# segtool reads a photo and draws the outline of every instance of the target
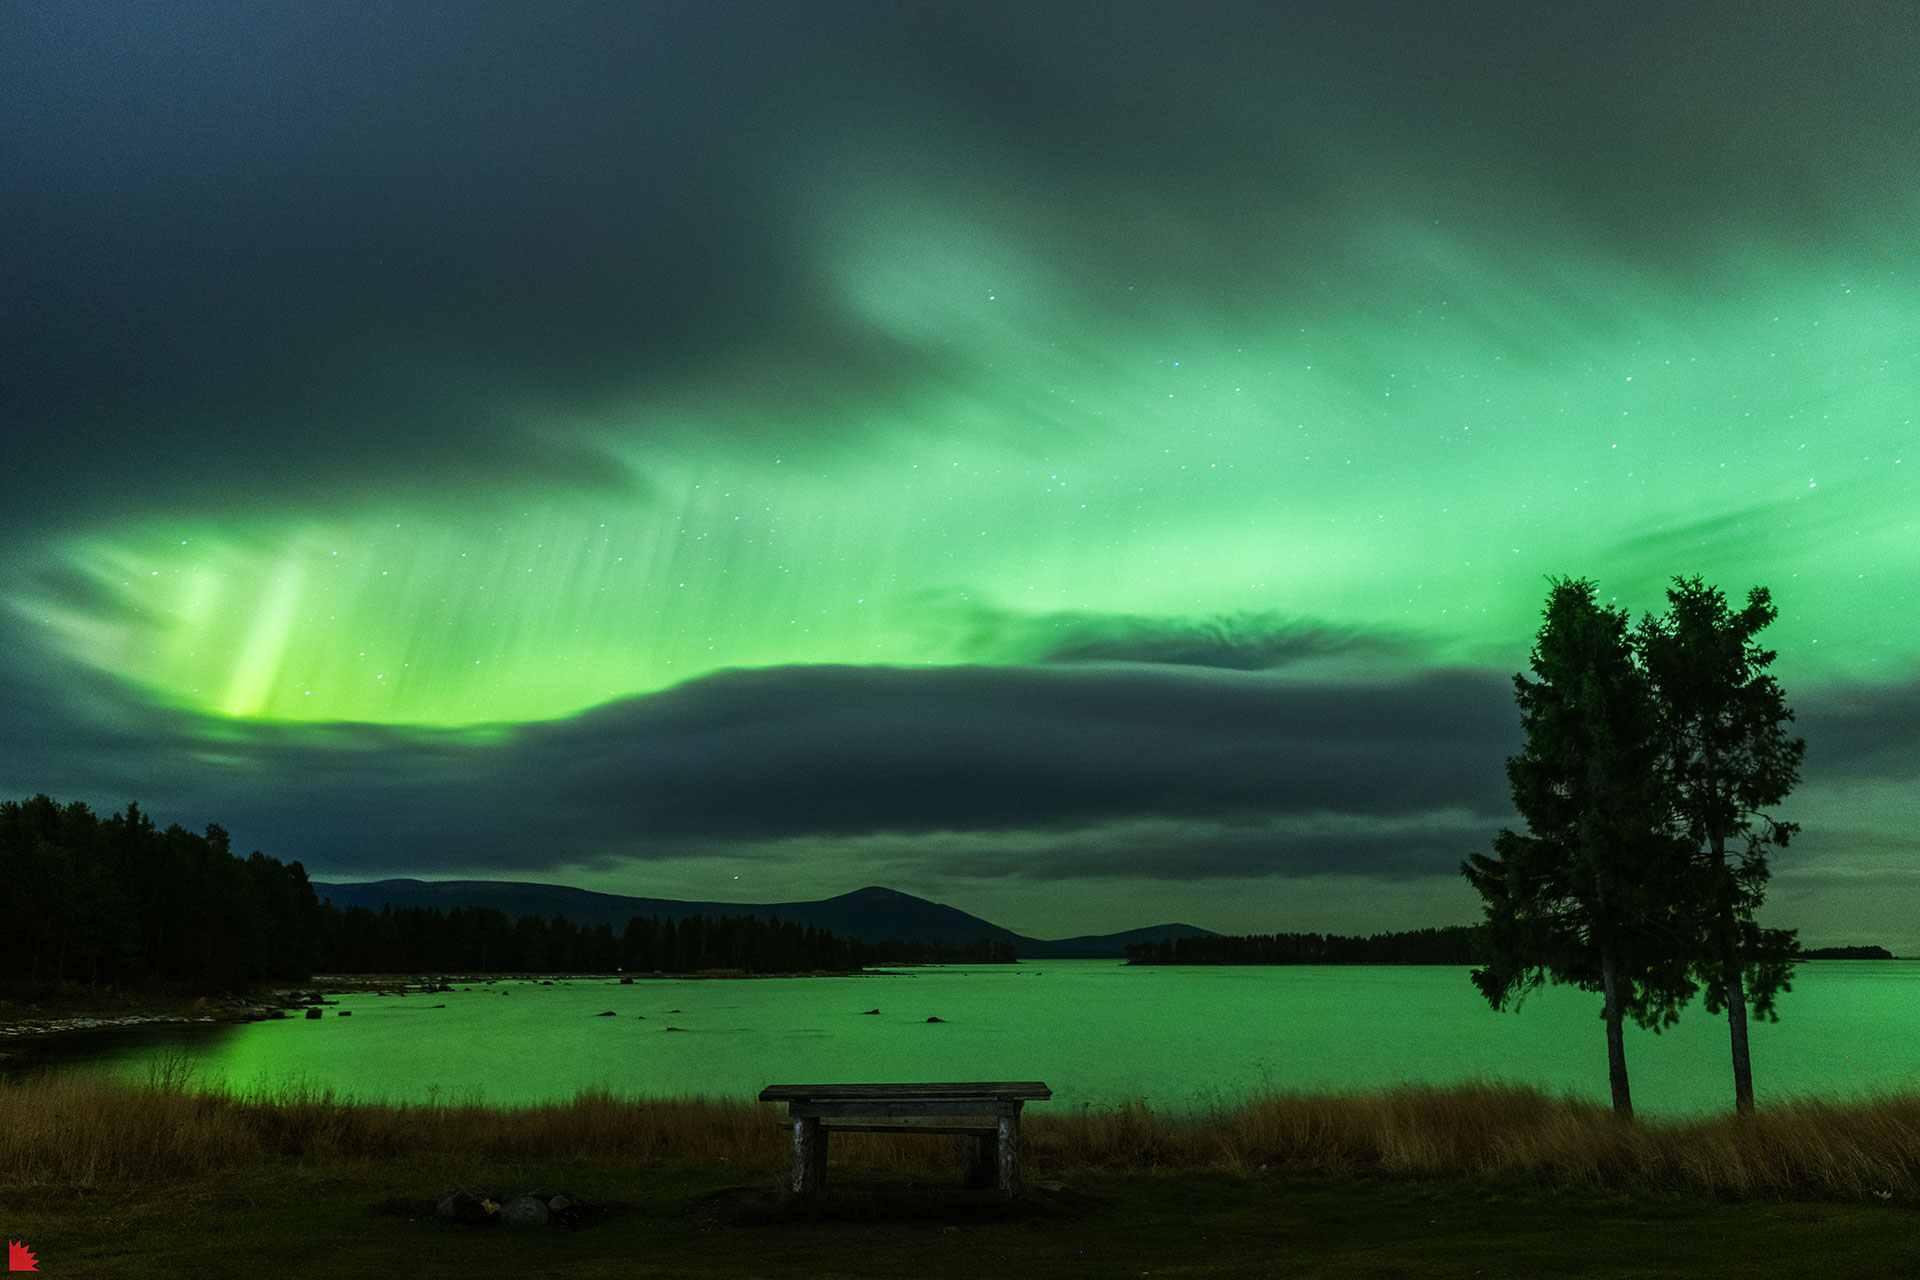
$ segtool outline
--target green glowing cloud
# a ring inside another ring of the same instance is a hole
[[[1549,574],[1591,575],[1637,609],[1656,605],[1668,577],[1699,572],[1735,593],[1762,582],[1776,593],[1782,675],[1894,676],[1920,659],[1910,615],[1920,571],[1911,408],[1920,398],[1909,317],[1920,312],[1920,274],[1907,255],[1790,253],[1752,244],[1680,285],[1542,228],[1525,254],[1409,216],[1363,218],[1317,292],[1282,288],[1252,314],[1210,314],[1180,296],[1141,296],[1057,253],[1036,254],[1004,215],[896,198],[877,210],[830,209],[817,219],[817,260],[846,325],[916,358],[911,376],[858,381],[779,363],[627,404],[577,432],[631,467],[632,489],[452,515],[441,507],[236,521],[208,512],[69,538],[46,553],[47,577],[87,588],[14,600],[91,662],[176,705],[239,718],[450,724],[547,719],[727,667],[809,663],[911,664],[1059,658],[1045,643],[983,651],[965,615],[1181,631],[1223,618],[1269,618],[1383,638],[1430,661],[1519,661]]]

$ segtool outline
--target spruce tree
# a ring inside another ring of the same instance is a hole
[[[1548,981],[1601,993],[1611,1098],[1617,1116],[1633,1116],[1622,1028],[1627,1017],[1656,1030],[1671,1024],[1694,989],[1687,908],[1695,892],[1687,847],[1673,838],[1660,764],[1660,722],[1648,680],[1635,663],[1626,612],[1598,604],[1593,583],[1555,580],[1530,660],[1533,678],[1514,676],[1526,745],[1506,763],[1512,798],[1528,832],[1499,831],[1492,856],[1472,854],[1461,869],[1483,898],[1485,962],[1471,977],[1495,1009],[1505,1009]]]
[[[1756,637],[1778,614],[1765,587],[1750,591],[1745,609],[1733,613],[1722,593],[1697,578],[1674,580],[1665,617],[1645,619],[1635,637],[1641,660],[1654,688],[1661,724],[1663,765],[1676,833],[1685,840],[1699,864],[1707,894],[1697,925],[1699,956],[1695,964],[1709,1012],[1728,1015],[1737,1114],[1750,1114],[1755,1106],[1746,1022],[1749,1003],[1756,1016],[1774,1020],[1773,997],[1788,988],[1796,940],[1793,931],[1763,928],[1753,919],[1768,881],[1767,849],[1785,846],[1798,826],[1775,820],[1762,810],[1783,800],[1795,782],[1806,743],[1787,732],[1794,716],[1769,668],[1776,654],[1760,647]]]

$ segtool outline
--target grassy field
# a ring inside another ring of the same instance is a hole
[[[524,1110],[342,1104],[324,1095],[239,1098],[197,1091],[184,1079],[158,1078],[142,1088],[71,1075],[0,1083],[0,1233],[34,1247],[46,1274],[161,1277],[263,1272],[285,1276],[1071,1276],[1920,1276],[1920,1098],[1842,1107],[1805,1103],[1765,1110],[1752,1122],[1617,1125],[1604,1110],[1511,1087],[1481,1086],[1333,1096],[1278,1096],[1215,1114],[1170,1117],[1135,1106],[1033,1116],[1027,1127],[1030,1194],[1014,1204],[960,1192],[952,1148],[938,1139],[866,1134],[836,1137],[828,1200],[807,1206],[777,1195],[787,1144],[777,1109],[742,1103],[625,1100],[599,1095]],[[588,1207],[580,1225],[523,1231],[449,1225],[433,1218],[433,1202],[453,1186],[494,1193],[557,1188]]]

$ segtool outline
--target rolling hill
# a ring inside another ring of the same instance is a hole
[[[1020,957],[1033,959],[1122,958],[1128,943],[1196,935],[1212,936],[1210,931],[1175,922],[1116,933],[1050,940],[1027,937],[955,908],[884,887],[871,886],[824,900],[775,903],[692,901],[616,895],[542,883],[479,880],[435,881],[393,879],[368,882],[314,882],[315,892],[338,907],[393,908],[492,908],[512,917],[564,915],[572,923],[623,926],[634,916],[676,921],[692,916],[777,918],[826,929],[839,936],[872,943],[890,939],[960,945],[983,939],[1011,942]]]

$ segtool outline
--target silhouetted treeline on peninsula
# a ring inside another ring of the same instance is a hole
[[[1411,964],[1462,965],[1478,963],[1474,950],[1478,926],[1452,926],[1372,935],[1364,937],[1312,933],[1234,936],[1196,936],[1133,944],[1126,948],[1128,965],[1168,965]],[[1884,947],[1870,945],[1801,949],[1799,959],[1894,959],[1893,954]]]
[[[857,942],[790,921],[699,917],[673,922],[634,918],[618,934],[608,925],[574,925],[561,916],[511,918],[496,909],[338,909],[318,899],[300,862],[285,864],[258,852],[239,858],[217,824],[196,835],[175,824],[161,831],[136,804],[104,819],[81,803],[61,804],[41,794],[25,801],[0,801],[0,899],[8,917],[0,932],[0,979],[33,985],[166,986],[210,994],[307,979],[315,972],[400,973],[487,971],[548,973],[570,971],[690,972],[724,968],[752,973],[851,970],[885,964],[1015,962],[1012,943]]]
[[[1387,932],[1364,937],[1308,933],[1232,936],[1194,936],[1127,946],[1128,965],[1232,965],[1347,964],[1380,965],[1407,964],[1464,965],[1475,963],[1473,944],[1476,926],[1453,926],[1402,932]]]
[[[471,971],[540,972],[694,972],[710,970],[774,973],[853,970],[887,964],[956,963],[1013,963],[1016,957],[1011,943],[982,941],[968,945],[892,941],[870,944],[843,938],[815,927],[751,917],[691,917],[677,922],[635,917],[617,934],[609,924],[577,925],[562,917],[523,916],[515,920],[494,909],[387,908],[377,913],[358,906],[340,911],[327,905],[326,972],[371,973]]]
[[[242,859],[230,851],[227,832],[214,824],[198,835],[173,824],[162,831],[135,805],[104,819],[79,802],[62,805],[41,794],[29,800],[0,802],[0,897],[7,919],[0,931],[0,977],[37,984],[176,985],[211,994],[274,981],[305,979],[322,957],[323,913],[302,867],[254,853]]]

